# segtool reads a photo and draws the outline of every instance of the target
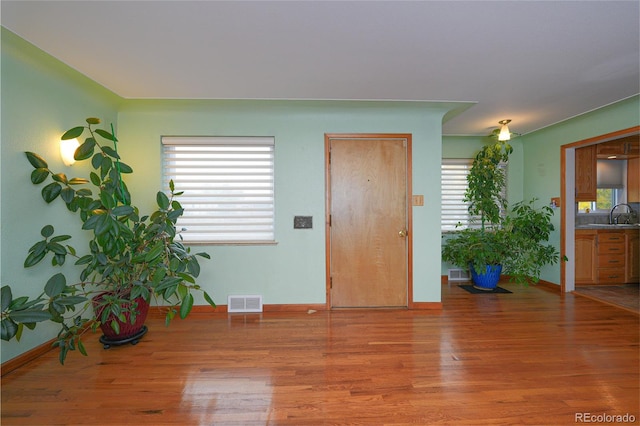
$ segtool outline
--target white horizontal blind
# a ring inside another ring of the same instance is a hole
[[[274,241],[274,137],[162,137],[163,151],[163,177],[166,188],[172,178],[176,190],[185,192],[178,199],[185,211],[184,215],[178,220],[178,228],[187,228],[182,233],[185,242],[204,243],[257,243]]]
[[[469,214],[468,209],[469,203],[464,201],[465,193],[468,186],[467,177],[472,165],[473,159],[443,159],[441,167],[441,231],[451,231],[458,230],[470,227],[476,228],[480,228],[479,218],[475,218]],[[506,171],[506,164],[501,164],[501,167]],[[475,223],[472,219],[478,220]]]
[[[441,231],[451,231],[455,230],[458,223],[462,225],[458,229],[467,227],[470,220],[470,216],[468,212],[468,203],[463,201],[467,185],[467,176],[471,167],[472,159],[443,159],[441,167]]]

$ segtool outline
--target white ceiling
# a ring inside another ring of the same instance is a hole
[[[473,102],[474,106],[444,124],[445,135],[484,135],[497,126],[498,119],[512,118],[512,130],[524,134],[634,95],[640,92],[640,1],[178,1],[1,1],[1,25],[125,98],[256,99],[340,99],[403,100]]]

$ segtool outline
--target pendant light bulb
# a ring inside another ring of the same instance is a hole
[[[510,123],[511,119],[507,119],[499,121],[499,124],[501,124],[501,128],[498,136],[498,140],[501,141],[507,141],[511,139],[511,135],[510,131],[508,127],[508,123]]]

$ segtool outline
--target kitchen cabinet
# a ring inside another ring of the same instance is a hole
[[[625,282],[625,270],[626,266],[625,245],[625,235],[624,230],[598,230],[596,243],[597,247],[597,268],[598,284],[621,284]]]
[[[597,284],[597,266],[596,238],[597,234],[596,230],[589,229],[575,230],[575,284]]]
[[[575,285],[599,285],[631,283],[640,283],[640,229],[575,229]]]
[[[640,157],[633,158],[629,158],[627,161],[627,202],[640,202]]]
[[[598,144],[596,153],[598,158],[609,158],[610,156],[614,156],[618,159],[624,159],[630,156],[638,156],[640,153],[640,140],[638,135],[632,135],[612,141]]]
[[[640,230],[625,230],[625,247],[626,257],[625,280],[626,283],[636,283],[640,282]]]
[[[576,178],[575,185],[575,201],[596,201],[597,180],[596,157],[596,145],[592,145],[575,149],[575,174]]]

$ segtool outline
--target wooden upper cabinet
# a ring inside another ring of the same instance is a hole
[[[576,177],[575,188],[576,192],[575,201],[596,201],[597,180],[596,157],[596,145],[592,145],[575,149],[575,165]]]
[[[629,136],[625,150],[625,152],[627,155],[636,157],[640,155],[640,135]]]
[[[597,157],[603,159],[609,158],[611,156],[615,156],[616,159],[623,159],[637,157],[640,153],[640,135],[633,135],[607,142],[601,143],[597,145]]]
[[[640,156],[635,158],[631,158],[627,160],[627,202],[640,202]]]

